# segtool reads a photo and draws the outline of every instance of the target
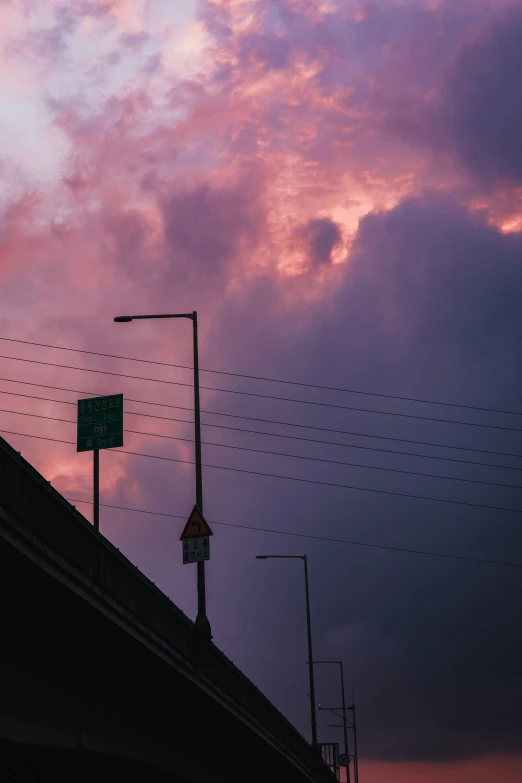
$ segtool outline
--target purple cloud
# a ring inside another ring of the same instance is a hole
[[[481,40],[461,51],[447,81],[446,103],[441,116],[441,125],[447,141],[453,140],[457,154],[469,170],[483,182],[502,180],[520,184],[522,180],[522,94],[519,83],[519,75],[522,71],[522,15],[518,12],[506,17],[486,33]]]
[[[111,321],[116,313],[199,310],[203,386],[270,395],[255,398],[203,389],[205,463],[306,479],[303,483],[204,468],[205,509],[216,528],[208,579],[209,609],[217,642],[307,734],[308,730],[302,575],[254,563],[261,551],[309,553],[316,655],[345,659],[347,683],[357,685],[361,720],[361,752],[369,758],[441,759],[520,750],[521,720],[515,707],[522,693],[518,663],[522,652],[518,571],[219,527],[220,522],[511,561],[522,548],[519,516],[378,494],[385,491],[520,508],[518,473],[495,465],[517,466],[520,452],[519,417],[212,375],[208,368],[401,395],[518,410],[522,397],[521,234],[503,234],[492,225],[488,186],[500,182],[504,199],[516,202],[521,165],[516,144],[520,103],[513,73],[519,65],[517,15],[502,23],[497,2],[363,3],[357,15],[340,2],[334,11],[308,1],[252,3],[248,26],[237,3],[202,3],[200,19],[214,38],[192,79],[168,79],[157,52],[133,80],[99,107],[61,98],[47,103],[73,151],[51,192],[13,202],[0,221],[3,332],[32,339],[187,365],[189,370],[85,356],[85,364],[158,379],[154,381],[77,374],[55,368],[25,368],[22,379],[99,392],[123,390],[128,397],[183,407],[159,409],[134,427],[158,436],[129,434],[128,448],[175,459],[192,457],[190,323],[141,323],[120,328]],[[195,605],[194,577],[177,560],[178,520],[104,511],[104,531],[193,617]],[[106,501],[184,516],[193,503],[193,467],[109,453],[103,457]],[[33,453],[66,486],[90,491],[90,464],[44,441]],[[382,416],[356,408],[508,426],[514,431],[460,427],[446,422]],[[321,702],[338,700],[337,682],[317,674]],[[77,12],[108,13],[110,3],[88,3]],[[326,403],[328,408],[277,400],[276,396]],[[426,456],[464,457],[468,462],[426,460]],[[158,75],[157,89],[149,90],[146,69]],[[347,234],[351,239],[345,264],[339,262]],[[310,482],[367,488],[368,493]],[[225,429],[230,425],[271,435]],[[449,477],[410,475],[401,470]]]
[[[319,382],[351,388],[384,389],[424,399],[440,399],[517,410],[522,392],[519,347],[521,339],[522,237],[504,234],[450,200],[427,195],[363,219],[349,262],[340,273],[328,303],[300,305],[298,279],[277,287],[268,280],[254,284],[228,304],[208,351],[212,355],[227,343],[230,369],[293,379],[308,378],[311,365]],[[247,551],[313,551],[314,629],[317,657],[343,657],[364,709],[363,754],[376,758],[440,760],[472,757],[484,753],[520,751],[522,722],[516,704],[522,693],[522,680],[517,662],[522,652],[522,633],[512,618],[518,611],[517,570],[437,561],[351,549],[336,552],[299,540],[265,538],[264,544],[246,542]],[[251,525],[264,525],[339,538],[349,538],[510,561],[522,546],[518,516],[304,485],[295,487],[261,478],[265,492],[262,510],[245,495],[240,499],[241,517]],[[518,434],[378,417],[354,411],[331,411],[267,401],[251,403],[214,394],[212,407],[252,415],[269,418],[351,431],[520,453]],[[262,469],[319,480],[520,508],[520,492],[417,477],[396,477],[318,464],[307,466],[273,458]],[[259,665],[270,638],[299,657],[302,615],[280,627],[262,614],[265,600],[277,617],[299,605],[300,595],[288,570],[270,571],[268,587],[262,574],[242,575],[251,585],[236,612],[264,617],[250,631],[249,641],[235,642],[236,656],[249,656],[249,666]],[[382,401],[282,387],[267,387],[267,393],[362,407],[518,427],[520,418]],[[512,472],[423,460],[338,448],[337,459],[518,485]],[[270,671],[259,673],[268,694],[307,732],[306,700],[280,692],[283,664],[271,658]],[[322,439],[479,460],[481,455],[437,450],[322,433]],[[223,518],[234,483],[207,470],[206,479],[217,502],[216,518]],[[324,447],[269,440],[273,449],[326,457]],[[279,433],[319,438],[316,432],[276,428]],[[336,700],[336,687],[322,684],[324,702]],[[514,464],[507,458],[482,456],[482,461]],[[488,702],[488,715],[477,706]],[[252,645],[260,651],[252,658]]]
[[[308,254],[310,260],[313,265],[317,265],[331,262],[331,256],[333,249],[341,242],[341,232],[338,225],[334,222],[327,218],[317,218],[311,220],[305,225],[299,229],[298,233],[304,240],[307,246]]]

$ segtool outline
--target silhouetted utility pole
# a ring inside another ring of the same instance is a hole
[[[356,707],[354,697],[354,689],[352,689],[352,706],[348,708],[353,712],[353,722],[352,726],[354,735],[354,773],[355,779],[354,783],[359,783],[358,772],[358,764],[357,741],[356,718]]]
[[[310,612],[309,588],[308,577],[307,555],[257,555],[256,559],[266,560],[267,559],[298,559],[303,561],[304,565],[305,596],[306,602],[307,636],[308,650],[308,654],[310,698],[312,741],[312,746],[318,747],[317,737],[316,710],[313,658],[313,651]]]
[[[99,450],[94,448],[93,453],[93,523],[95,530],[99,531]]]
[[[190,313],[120,316],[113,318],[117,322],[130,322],[134,320],[153,319],[191,319],[193,326],[193,347],[194,401],[195,439],[195,454],[196,504],[202,514],[203,512],[202,469],[200,419],[199,378],[198,341],[197,311]],[[206,612],[205,561],[197,561],[197,570],[198,610],[194,628],[207,640],[211,640],[211,627]]]

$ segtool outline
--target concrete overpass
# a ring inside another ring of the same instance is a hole
[[[19,783],[116,782],[131,777],[149,782],[192,783],[273,783],[332,783],[336,779],[304,739],[249,680],[213,644],[202,654],[192,622],[108,541],[27,462],[0,437],[0,780]]]

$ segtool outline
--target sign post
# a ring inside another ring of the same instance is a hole
[[[193,509],[182,533],[179,539],[182,541],[183,559],[183,564],[187,564],[196,562],[199,563],[210,559],[210,552],[209,537],[213,534],[197,505]]]
[[[123,394],[108,396],[78,400],[77,433],[77,452],[93,451],[93,522],[95,529],[99,531],[99,449],[113,448],[123,446]]]
[[[93,523],[96,530],[99,530],[99,449],[94,449],[93,452]]]

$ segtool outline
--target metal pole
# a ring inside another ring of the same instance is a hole
[[[354,698],[354,691],[352,688],[352,698],[353,722],[354,744],[354,769],[355,783],[358,783],[358,757],[357,744],[356,721],[356,708]]]
[[[345,696],[344,679],[343,668],[343,664],[342,659],[340,662],[339,660],[341,681],[342,699],[343,730],[344,738],[344,751],[347,758],[346,775],[346,779],[347,783],[350,783],[349,754],[348,747],[347,724],[346,709]]]
[[[194,408],[195,430],[195,450],[196,472],[196,503],[203,514],[202,470],[200,415],[199,382],[198,336],[197,313],[195,310],[192,315],[193,329],[193,360],[194,382]]]
[[[193,355],[194,389],[195,451],[196,473],[196,504],[203,513],[202,472],[201,445],[200,416],[199,381],[198,343],[197,318],[197,312],[188,313],[118,316],[113,319],[117,322],[128,322],[140,319],[188,318],[192,320],[193,326]],[[210,624],[206,615],[206,600],[204,562],[197,562],[198,610],[195,624],[196,630],[209,640],[212,638]]]
[[[93,522],[95,530],[99,531],[99,450],[94,448],[93,453]]]
[[[192,314],[193,332],[193,359],[194,381],[194,405],[195,439],[196,485],[196,503],[199,509],[203,513],[202,466],[200,411],[199,378],[198,337],[197,313],[195,310]],[[198,610],[195,625],[198,631],[210,639],[211,635],[211,627],[206,612],[205,562],[199,560],[197,567]]]
[[[308,578],[307,555],[303,556],[305,579],[306,602],[307,624],[308,646],[309,669],[310,689],[312,738],[312,746],[317,747],[316,705],[315,698],[314,671],[311,626]]]

